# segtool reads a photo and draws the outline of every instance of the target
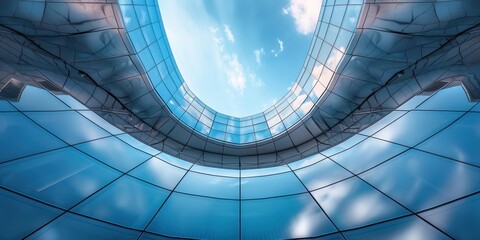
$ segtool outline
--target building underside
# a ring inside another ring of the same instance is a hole
[[[480,103],[480,2],[476,0],[428,1],[324,0],[310,50],[294,88],[266,112],[243,118],[236,118],[218,113],[201,102],[186,86],[174,61],[156,2],[151,0],[102,0],[66,1],[8,0],[0,3],[0,215],[0,239],[158,239],[171,238],[216,239],[477,239],[480,234]]]

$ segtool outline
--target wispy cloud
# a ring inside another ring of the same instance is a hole
[[[282,41],[279,39],[277,39],[277,41],[279,45],[279,52],[283,52],[284,48],[284,44],[283,41]]]
[[[315,29],[316,24],[318,19],[320,8],[322,4],[322,0],[290,0],[289,6],[282,8],[282,12],[287,15],[293,16],[295,22],[296,30],[300,33],[306,35],[312,33]]]
[[[264,87],[265,85],[264,81],[254,73],[249,71],[248,76],[249,81],[253,87],[258,88]]]
[[[254,50],[255,60],[258,65],[262,65],[262,58],[265,54],[265,52],[263,48],[258,49]]]
[[[272,49],[271,52],[275,57],[279,57],[277,56],[284,51],[284,42],[282,40],[278,39],[277,38],[277,42],[279,46],[278,45],[278,49]]]
[[[231,56],[226,55],[225,57],[227,61],[227,67],[226,71],[228,78],[228,84],[234,89],[242,96],[243,96],[244,89],[246,88],[246,80],[245,75],[242,64],[238,61],[238,57],[234,52]]]
[[[233,99],[237,94],[242,97],[247,84],[246,75],[244,71],[243,66],[239,60],[236,52],[229,48],[225,46],[224,37],[226,37],[229,42],[234,42],[234,37],[229,28],[228,25],[224,25],[224,29],[223,33],[216,27],[209,27],[210,31],[212,34],[212,38],[216,46],[218,51],[221,55],[221,61],[217,63],[216,68],[222,71],[225,75],[227,85],[232,89],[226,89],[227,94]]]
[[[224,24],[224,28],[225,36],[226,36],[228,41],[232,43],[235,42],[235,38],[229,26],[229,25]]]

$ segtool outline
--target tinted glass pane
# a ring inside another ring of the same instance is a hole
[[[193,164],[184,160],[174,157],[165,153],[159,153],[157,157],[175,166],[177,166],[184,169],[189,169]]]
[[[17,111],[13,106],[6,101],[4,100],[0,97],[0,112],[5,111]]]
[[[117,137],[131,146],[138,149],[151,155],[155,155],[159,153],[159,151],[139,141],[130,135],[128,134],[122,134],[115,137]]]
[[[361,240],[365,239],[378,240],[390,239],[394,240],[415,239],[451,239],[446,236],[434,228],[423,221],[416,217],[406,217],[401,219],[353,231],[349,232],[345,232],[344,235],[348,240]]]
[[[22,197],[4,190],[0,190],[0,225],[1,223],[0,239],[20,239],[26,236],[38,228],[50,221],[61,213],[61,211]]]
[[[2,112],[0,116],[0,162],[7,160],[49,150],[65,146],[65,144],[47,132],[18,112]]]
[[[446,110],[461,111],[465,111],[469,109],[475,105],[475,103],[468,100],[462,85],[455,86],[446,88],[441,90],[431,97],[426,101],[420,105],[417,109],[426,110]]]
[[[20,192],[27,195],[64,208],[68,208],[87,197],[117,177],[120,173],[102,164],[72,148],[66,148],[14,161],[0,167],[0,184]]]
[[[190,170],[184,178],[180,183],[176,190],[176,191],[198,195],[214,197],[222,198],[239,199],[239,178],[222,177],[203,174],[192,172]]]
[[[70,144],[74,144],[82,142],[96,139],[110,135],[110,134],[99,127],[81,115],[76,112],[72,111],[62,112],[30,112],[26,114],[41,125],[58,137]]]
[[[33,235],[32,235],[31,239],[60,240],[69,239],[73,240],[96,239],[114,239],[135,240],[139,234],[139,232],[133,231],[91,219],[68,213],[67,213],[45,227],[44,227]]]
[[[312,190],[320,188],[351,176],[353,175],[335,163],[328,159],[325,159],[313,165],[296,171],[296,174],[309,190]]]
[[[355,177],[313,192],[312,193],[315,198],[339,229],[344,230],[363,226],[401,216],[409,213],[409,212],[361,180]]]
[[[480,149],[478,142],[480,139],[480,114],[476,113],[467,113],[466,115],[446,129],[418,146],[417,148],[420,149],[448,157],[461,161],[466,162],[480,166]]]
[[[188,195],[177,193],[173,193],[162,208],[150,225],[147,230],[157,233],[169,236],[197,238],[204,239],[239,239],[239,201],[233,200],[227,200],[207,198]]]
[[[365,179],[372,184],[410,209],[417,211],[435,206],[476,191],[480,190],[480,169],[474,167],[422,152],[411,150],[361,175]]]
[[[53,95],[46,90],[31,86],[27,85],[23,91],[18,102],[10,102],[21,111],[42,111],[67,110],[70,108],[62,102]]]
[[[306,190],[296,176],[292,172],[288,172],[279,174],[266,176],[247,178],[241,178],[241,185],[242,199],[247,199],[262,198],[278,196],[293,194],[304,192],[306,192]]]
[[[240,173],[240,171],[239,170],[231,169],[226,169],[209,167],[198,165],[195,164],[192,168],[191,170],[196,172],[205,173],[210,175],[214,175],[232,177],[239,177]]]
[[[336,154],[349,148],[355,145],[365,139],[367,137],[360,135],[354,135],[354,136],[339,144],[322,152],[322,154],[326,156],[330,156]]]
[[[369,138],[350,149],[333,156],[331,158],[338,163],[353,172],[358,173],[364,171],[381,163],[407,149],[407,148],[402,146],[373,138]]]
[[[334,227],[309,194],[303,194],[299,195],[259,200],[250,200],[242,201],[242,238],[247,239],[278,239],[297,238],[322,235],[336,231]]]
[[[171,165],[159,159],[154,157],[138,167],[133,170],[130,174],[131,175],[151,183],[171,190],[175,187],[186,172],[186,171],[180,168]]]
[[[286,166],[279,166],[275,167],[263,168],[254,169],[242,170],[241,173],[242,178],[245,177],[251,177],[262,176],[271,175],[279,173],[289,172],[291,170]]]
[[[124,132],[120,130],[102,118],[93,112],[91,111],[79,111],[80,114],[89,119],[96,124],[107,131],[112,134],[120,134]]]
[[[375,123],[361,132],[363,134],[367,135],[371,135],[375,133],[397,119],[406,114],[406,112],[402,111],[393,111],[384,117],[379,120]]]
[[[374,135],[375,137],[401,144],[409,146],[413,146],[417,144],[445,127],[460,116],[462,113],[452,112],[420,112],[416,111],[414,112],[410,112],[386,127]]]
[[[115,137],[106,138],[97,140],[75,146],[89,155],[94,157],[99,160],[121,171],[125,172],[129,170],[150,158],[151,156],[134,148],[120,140]]]
[[[74,208],[74,211],[103,220],[122,225],[128,227],[142,229],[145,227],[168,196],[169,192],[160,188],[150,185],[127,176],[124,176],[109,186],[80,204],[80,205]]]
[[[475,195],[452,203],[429,211],[419,215],[431,223],[443,230],[456,239],[470,239],[472,240],[477,239],[480,234],[480,230],[478,226],[480,226],[480,194]]]
[[[311,165],[315,163],[324,159],[326,157],[320,154],[315,154],[315,155],[293,162],[289,164],[290,168],[294,170]]]

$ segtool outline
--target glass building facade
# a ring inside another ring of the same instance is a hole
[[[117,1],[49,1],[10,0],[0,3],[0,213],[0,239],[281,239],[304,238],[327,239],[477,239],[480,234],[480,82],[480,1],[324,1],[309,54],[293,90],[264,113],[244,118],[235,118],[217,113],[197,99],[184,83],[170,50],[156,2],[145,0]]]

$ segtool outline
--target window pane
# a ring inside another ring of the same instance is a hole
[[[153,232],[174,237],[178,237],[208,239],[239,239],[239,201],[233,200],[228,200],[216,199],[187,195],[179,193],[173,193],[152,222],[147,230]]]
[[[291,196],[258,200],[250,200],[242,201],[242,238],[247,239],[278,239],[297,238],[317,236],[337,231],[309,194],[303,194]]]
[[[132,228],[143,229],[148,223],[165,200],[170,192],[127,176],[124,176],[76,207],[72,210],[77,212],[103,220],[111,222]]]

